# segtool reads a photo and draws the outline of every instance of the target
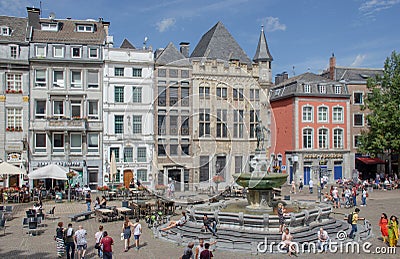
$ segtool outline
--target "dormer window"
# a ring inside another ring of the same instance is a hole
[[[326,85],[318,85],[319,93],[324,94],[326,93]]]
[[[336,85],[335,84],[334,89],[335,94],[341,94],[342,93],[342,89],[341,85]]]
[[[304,83],[303,88],[304,93],[311,93],[311,88],[309,84],[305,84]]]
[[[77,25],[76,30],[79,32],[93,32],[94,30],[94,26],[92,25]]]
[[[81,56],[81,47],[72,47],[71,49],[73,59],[74,58],[80,58]]]
[[[10,36],[12,31],[11,28],[7,27],[1,27],[0,35],[5,36]]]
[[[41,23],[41,30],[46,31],[58,31],[58,23]]]

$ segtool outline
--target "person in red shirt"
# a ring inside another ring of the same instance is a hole
[[[210,243],[207,243],[203,246],[205,247],[205,251],[204,249],[200,254],[200,259],[210,259],[214,257],[212,252],[209,250],[210,246]]]
[[[110,236],[109,238],[107,231],[104,231],[103,233],[103,237],[100,242],[100,246],[101,244],[103,248],[103,259],[112,259],[112,250],[113,240]]]

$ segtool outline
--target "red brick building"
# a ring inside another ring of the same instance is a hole
[[[288,173],[288,183],[294,180],[298,183],[301,178],[304,184],[308,185],[311,178],[316,185],[321,161],[325,161],[326,165],[321,166],[324,174],[328,176],[330,182],[340,178],[350,178],[354,162],[351,158],[350,152],[351,144],[349,124],[350,124],[350,96],[346,85],[337,82],[312,73],[305,73],[285,80],[271,89],[270,101],[275,122],[276,130],[272,129],[273,134],[272,139],[275,143],[269,152],[281,171]]]

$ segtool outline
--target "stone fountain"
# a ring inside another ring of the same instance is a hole
[[[247,210],[265,212],[272,211],[272,206],[271,202],[273,197],[273,188],[280,188],[287,180],[287,175],[280,173],[272,173],[268,172],[268,167],[270,166],[267,160],[267,153],[263,146],[264,144],[264,131],[269,132],[261,123],[261,121],[259,121],[255,129],[257,138],[257,147],[254,158],[250,161],[250,165],[254,170],[250,173],[235,174],[233,176],[237,184],[248,189],[247,197],[248,203]]]

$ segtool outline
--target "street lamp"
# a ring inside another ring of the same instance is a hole
[[[319,202],[321,202],[322,198],[322,187],[321,183],[322,177],[322,166],[328,165],[327,164],[327,160],[320,160],[319,163],[319,170],[318,175],[319,173],[318,182],[318,192]]]

